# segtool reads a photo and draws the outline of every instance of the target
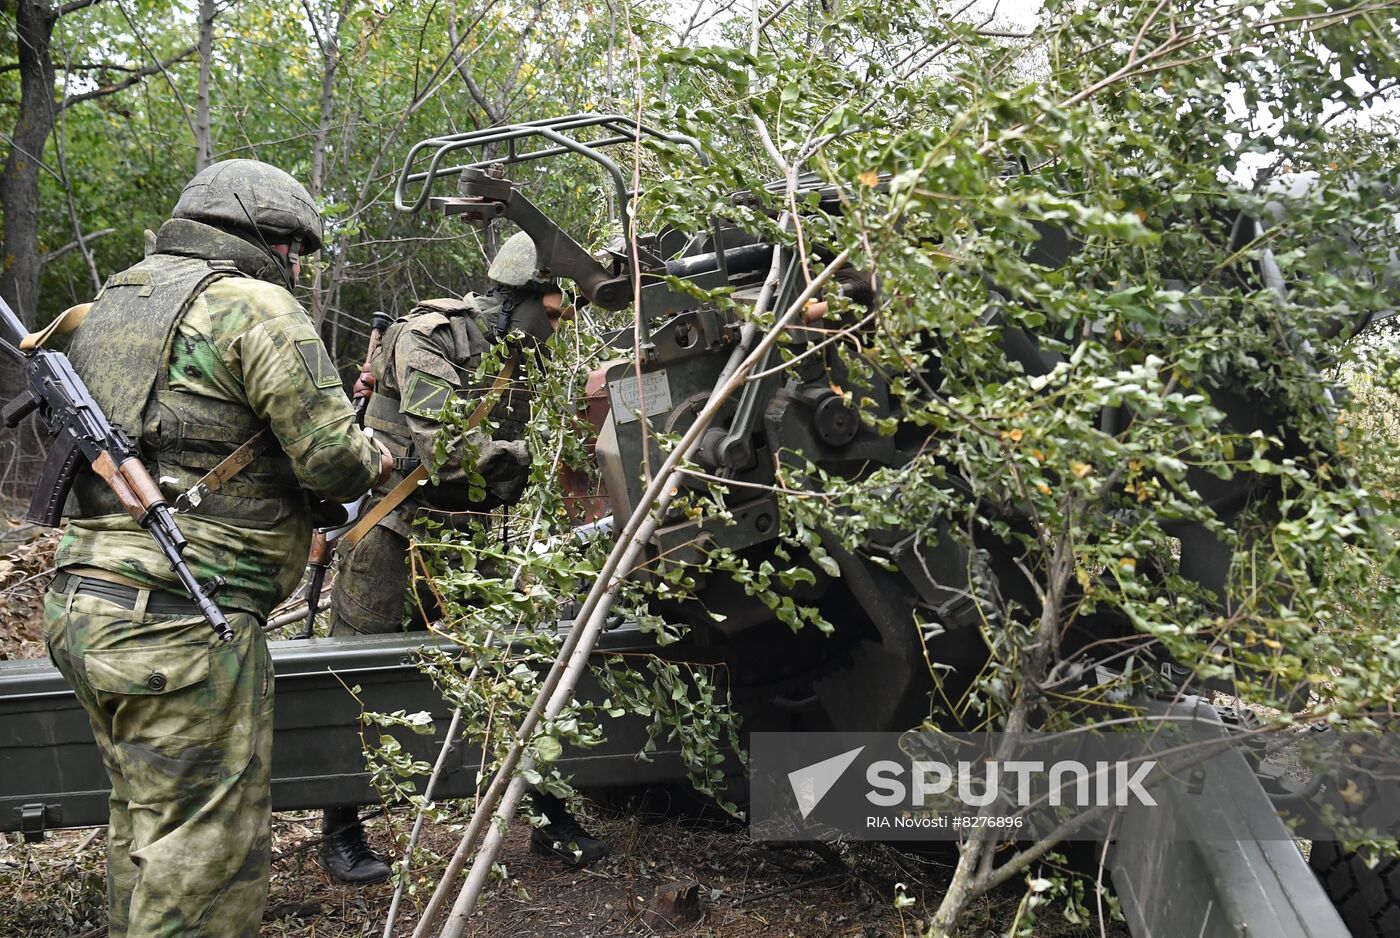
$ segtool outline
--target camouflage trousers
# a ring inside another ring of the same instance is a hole
[[[344,559],[335,577],[330,607],[332,612],[331,635],[378,634],[426,630],[427,624],[438,616],[437,603],[427,585],[420,580],[416,593],[410,591],[412,577],[409,539],[384,526],[373,527]]]
[[[260,623],[249,613],[228,614],[236,639],[221,644],[201,617],[146,614],[144,598],[133,611],[95,596],[64,594],[51,589],[45,597],[45,623],[50,656],[86,710],[111,783],[107,881],[110,938],[163,938],[170,935],[245,938],[258,935],[267,897],[270,860],[270,767],[272,743],[273,671]]]
[[[440,613],[435,597],[425,584],[418,580],[416,593],[409,591],[413,581],[409,540],[385,526],[377,526],[367,533],[344,560],[336,576],[332,592],[332,635],[385,634],[407,631],[424,631]],[[535,813],[544,813],[555,823],[561,818],[574,822],[562,799],[531,787]]]

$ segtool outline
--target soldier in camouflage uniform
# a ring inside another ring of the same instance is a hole
[[[477,374],[482,355],[507,338],[516,345],[513,355],[547,340],[569,311],[555,281],[537,274],[535,247],[527,235],[519,232],[505,243],[488,270],[491,292],[454,299],[424,301],[390,326],[357,389],[357,397],[372,388],[364,422],[396,457],[429,458],[439,443],[440,414],[453,394],[474,402],[495,382],[496,374]],[[399,632],[404,629],[406,596],[409,628],[422,629],[440,613],[426,587],[410,597],[409,549],[413,519],[424,513],[450,524],[475,523],[485,511],[517,502],[529,478],[530,458],[521,436],[531,408],[519,364],[490,417],[495,434],[475,430],[468,446],[458,440],[438,474],[438,485],[425,485],[366,534],[343,561],[332,591],[333,635]],[[352,884],[376,883],[390,876],[389,866],[368,847],[354,805],[326,810],[321,862],[337,881]],[[608,854],[606,846],[583,831],[558,797],[536,792],[535,806],[551,823],[532,834],[532,848],[575,862],[592,862]],[[485,501],[471,500],[464,454],[473,453],[475,471],[485,479]],[[402,479],[398,473],[375,493],[378,497]]]
[[[287,596],[301,577],[312,531],[308,492],[339,502],[356,498],[386,476],[393,461],[359,430],[335,369],[311,322],[290,292],[303,254],[320,247],[322,222],[306,190],[286,173],[255,160],[217,162],[191,179],[145,260],[107,280],[72,343],[69,358],[111,420],[137,436],[145,465],[172,498],[265,426],[276,441],[230,482],[179,517],[190,567],[200,580],[225,579],[215,597],[234,631],[233,642],[218,642],[152,542],[91,472],[75,485],[78,509],[56,553],[59,572],[44,599],[49,653],[87,711],[111,782],[108,862],[109,934],[114,938],[186,935],[257,936],[269,885],[273,671],[261,627],[272,607]]]

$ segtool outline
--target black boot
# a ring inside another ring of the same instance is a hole
[[[335,881],[348,885],[366,885],[381,882],[389,878],[391,871],[390,866],[366,844],[357,806],[327,808],[324,813],[322,841],[319,854],[320,862]]]
[[[553,856],[572,866],[586,866],[609,856],[611,851],[605,843],[593,837],[578,824],[577,820],[568,810],[563,800],[545,792],[533,791],[531,795],[536,811],[544,815],[550,822],[544,826],[532,829],[530,840],[530,848],[533,853],[544,856]]]

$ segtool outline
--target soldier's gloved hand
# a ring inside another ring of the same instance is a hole
[[[475,468],[484,479],[487,493],[502,504],[509,505],[518,501],[528,483],[531,463],[528,448],[524,441],[490,441],[480,448]]]
[[[352,400],[358,400],[370,397],[376,384],[376,380],[372,372],[366,370],[360,373],[352,389]]]

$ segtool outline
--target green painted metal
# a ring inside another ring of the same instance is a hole
[[[1153,788],[1158,807],[1133,806],[1119,821],[1119,837],[1109,853],[1107,865],[1134,938],[1347,938],[1351,935],[1279,817],[1251,767],[1238,749],[1230,746],[1188,772]],[[1224,736],[1226,732],[1215,709],[1203,698],[1188,697],[1175,704],[1156,707],[1162,716],[1195,721],[1197,728]]]
[[[434,736],[394,733],[415,758],[433,762],[451,716],[446,704],[415,664],[416,653],[426,639],[420,634],[283,641],[271,643],[276,673],[276,711],[273,764],[273,808],[281,811],[350,803],[371,804],[379,800],[370,785],[359,737],[361,708],[348,689],[357,687],[367,710],[431,712],[437,731]],[[0,662],[0,832],[100,825],[107,821],[108,782],[86,715],[57,671],[46,660]],[[579,785],[603,787],[644,784],[685,778],[678,751],[663,740],[649,762],[635,758],[646,740],[646,724],[638,717],[606,721],[607,744],[586,753],[566,749],[559,766]],[[474,746],[456,745],[437,790],[442,798],[464,797],[472,792],[481,755]],[[626,623],[608,635],[607,649],[618,652],[643,646],[644,638]],[[583,687],[582,696],[588,698],[595,688]]]

